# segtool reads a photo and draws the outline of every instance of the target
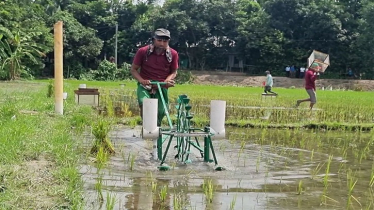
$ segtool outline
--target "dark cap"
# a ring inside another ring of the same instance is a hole
[[[167,29],[161,28],[158,29],[157,28],[154,34],[154,38],[166,39],[170,39],[171,37],[170,38],[170,33]]]

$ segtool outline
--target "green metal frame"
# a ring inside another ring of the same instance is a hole
[[[210,131],[210,127],[200,128],[191,128],[191,119],[193,118],[193,114],[190,112],[192,107],[189,103],[190,101],[187,95],[179,95],[177,99],[178,104],[175,107],[177,110],[176,118],[177,117],[175,126],[174,127],[161,90],[161,85],[165,85],[165,82],[151,82],[152,85],[157,85],[161,98],[163,106],[165,110],[166,115],[169,126],[169,128],[160,128],[159,136],[157,142],[157,149],[158,155],[157,159],[161,161],[160,166],[164,164],[171,145],[174,139],[176,141],[176,145],[174,147],[178,153],[174,157],[183,163],[191,163],[189,157],[192,147],[196,149],[200,152],[201,156],[205,162],[214,162],[216,166],[218,163],[214,150],[211,138],[213,134]],[[204,145],[203,149],[200,145],[199,140],[200,136],[204,138]],[[167,141],[167,146],[164,152],[163,150],[163,144]],[[214,160],[210,159],[210,154],[211,152]],[[223,167],[219,167],[215,170],[221,170]]]

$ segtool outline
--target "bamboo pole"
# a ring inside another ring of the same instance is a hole
[[[62,115],[63,113],[63,23],[62,21],[58,21],[54,26],[54,75],[55,79],[54,83],[55,103],[55,112]]]

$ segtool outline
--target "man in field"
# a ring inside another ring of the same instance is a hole
[[[273,92],[271,89],[273,85],[273,79],[271,73],[270,75],[270,71],[267,71],[265,72],[267,75],[265,83],[264,92],[266,95],[268,92],[273,94],[277,95],[277,93]]]
[[[174,86],[174,80],[177,74],[178,64],[179,57],[177,51],[169,47],[169,42],[171,37],[169,31],[160,27],[154,33],[152,40],[152,44],[142,47],[137,52],[132,63],[131,72],[132,76],[138,81],[137,96],[140,109],[140,114],[142,117],[143,101],[146,98],[158,98],[158,116],[157,123],[159,127],[162,120],[166,113],[164,109],[159,91],[156,85],[150,85],[151,81],[166,82],[167,84],[162,86],[161,91],[164,97],[166,105],[168,106],[168,88]]]
[[[296,106],[297,108],[300,104],[300,103],[309,101],[310,103],[310,109],[311,111],[314,105],[317,101],[316,97],[316,93],[315,80],[318,78],[319,74],[318,72],[320,68],[318,64],[319,63],[312,63],[311,67],[309,67],[305,75],[305,89],[309,96],[309,98],[301,100],[297,100]]]

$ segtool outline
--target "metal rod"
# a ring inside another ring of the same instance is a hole
[[[157,150],[158,160],[162,160],[162,143],[163,145],[162,135],[160,134],[158,138],[157,145]]]
[[[209,138],[208,140],[209,136],[205,137],[204,138],[204,162],[209,162]]]
[[[215,164],[216,166],[218,163],[218,162],[216,158],[215,152],[213,146],[210,136],[207,138],[209,138],[210,146],[213,156]]]
[[[173,136],[174,135],[171,135],[166,149],[161,162],[161,166],[165,161],[165,159],[169,149]]]

